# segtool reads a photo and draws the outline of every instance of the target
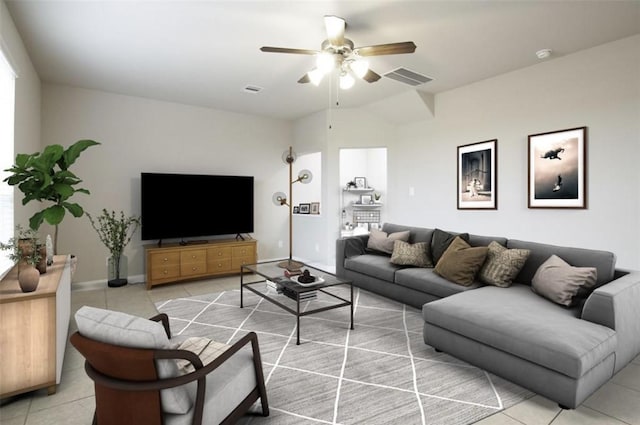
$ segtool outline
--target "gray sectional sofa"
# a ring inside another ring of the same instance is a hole
[[[530,249],[530,255],[511,286],[504,288],[474,282],[470,287],[450,282],[436,274],[432,268],[403,267],[390,264],[390,256],[366,250],[368,235],[339,239],[336,245],[336,275],[353,281],[356,286],[422,309],[425,343],[509,380],[557,402],[564,408],[575,408],[640,353],[640,272],[615,269],[615,255],[609,252],[587,249],[564,247],[504,238],[469,234],[470,246],[486,246],[493,240],[508,248]],[[597,283],[585,301],[574,307],[564,307],[538,295],[531,288],[531,282],[537,270],[553,253],[575,267],[596,267]],[[410,230],[409,243],[430,242],[435,230],[386,223],[382,230],[388,233]]]

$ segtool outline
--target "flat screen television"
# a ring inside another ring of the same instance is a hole
[[[234,235],[254,232],[254,178],[250,176],[240,176],[152,173],[142,172],[141,177],[141,216],[142,220],[141,233],[142,240],[201,237],[223,235]]]

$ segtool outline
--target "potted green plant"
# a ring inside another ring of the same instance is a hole
[[[127,258],[123,253],[124,249],[130,241],[133,235],[142,222],[139,216],[126,216],[122,211],[118,214],[114,211],[109,212],[104,208],[101,214],[94,219],[88,212],[85,213],[89,219],[93,228],[97,233],[101,241],[107,248],[111,255],[108,261],[108,287],[119,287],[127,284],[126,270],[127,266]]]
[[[7,243],[0,243],[0,250],[4,250],[9,251],[8,258],[18,265],[18,280],[20,287],[23,292],[32,292],[37,288],[40,276],[40,272],[36,267],[42,258],[42,252],[38,243],[36,231],[29,229],[23,229],[19,224],[16,228],[16,236],[10,238]]]
[[[15,163],[11,168],[4,170],[10,173],[3,181],[18,188],[24,195],[22,202],[23,206],[32,201],[48,201],[53,203],[33,215],[29,221],[29,227],[33,230],[38,230],[44,220],[55,227],[53,246],[57,253],[58,231],[58,225],[64,220],[66,210],[75,217],[81,217],[84,212],[80,205],[68,200],[76,193],[90,194],[87,189],[75,187],[83,181],[69,170],[84,150],[99,143],[92,140],[80,140],[65,149],[60,145],[48,145],[43,151],[30,154],[17,154]]]

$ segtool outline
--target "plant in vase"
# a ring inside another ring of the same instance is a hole
[[[40,276],[40,271],[36,268],[42,258],[42,251],[37,239],[37,235],[35,231],[31,229],[23,229],[19,224],[16,228],[16,236],[10,238],[7,243],[0,243],[0,250],[4,250],[9,251],[8,258],[18,265],[18,280],[20,287],[23,292],[34,292],[38,285]]]
[[[94,219],[88,212],[85,213],[89,219],[100,240],[109,251],[111,255],[108,261],[108,286],[113,287],[119,287],[127,284],[127,279],[126,275],[127,259],[123,252],[125,248],[141,223],[140,217],[134,216],[126,216],[122,211],[118,214],[114,211],[109,212],[104,208],[101,214]]]

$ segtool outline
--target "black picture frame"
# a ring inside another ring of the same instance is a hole
[[[496,210],[498,205],[497,200],[497,138],[485,141],[459,146],[457,150],[457,209],[477,210],[481,209]]]
[[[574,128],[536,134],[528,135],[528,208],[532,209],[539,208],[587,209],[587,126]]]
[[[309,203],[303,203],[299,204],[299,213],[302,214],[310,214],[310,208],[311,204]]]
[[[298,214],[299,212],[299,207],[297,206],[293,206],[293,210],[292,213],[294,214]]]

